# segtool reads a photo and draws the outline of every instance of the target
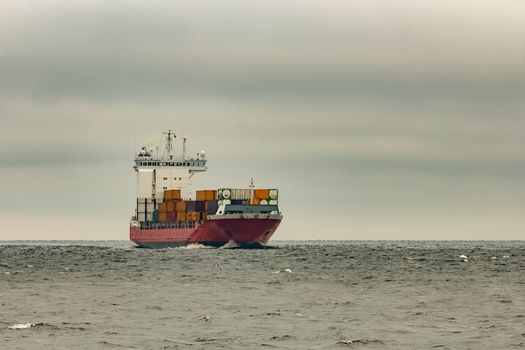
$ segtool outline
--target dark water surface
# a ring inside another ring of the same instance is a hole
[[[273,349],[525,349],[525,242],[273,242],[275,249],[256,250],[183,248],[160,250],[137,249],[127,242],[0,242],[0,349]]]

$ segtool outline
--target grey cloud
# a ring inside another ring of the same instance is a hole
[[[415,99],[429,97],[484,99],[510,99],[522,97],[524,89],[523,35],[518,34],[522,26],[511,10],[491,13],[497,23],[474,21],[466,28],[463,20],[468,20],[468,11],[463,10],[450,17],[445,11],[426,12],[417,6],[412,10],[399,11],[385,3],[375,11],[359,2],[354,5],[339,3],[334,10],[316,3],[304,4],[301,14],[291,15],[290,2],[277,7],[275,3],[257,5],[255,11],[238,2],[230,2],[221,7],[211,5],[207,7],[186,4],[143,7],[109,7],[86,11],[73,7],[20,21],[26,25],[7,27],[0,52],[1,94],[56,98],[62,96],[104,99],[125,98],[168,98],[172,96],[219,95],[259,98],[343,98],[352,94],[398,99]],[[483,18],[489,17],[489,12],[478,14]],[[441,19],[453,20],[445,26]],[[506,24],[498,28],[499,21]]]
[[[190,151],[206,149],[210,158],[208,175],[195,179],[198,187],[243,186],[253,175],[260,186],[278,186],[282,192],[282,205],[290,224],[281,238],[325,238],[325,231],[352,215],[362,231],[389,230],[388,223],[399,225],[396,235],[371,235],[377,238],[419,237],[417,217],[426,225],[435,225],[466,238],[476,238],[475,229],[483,230],[488,238],[497,223],[506,223],[507,237],[516,237],[524,207],[525,155],[525,25],[523,21],[524,2],[511,0],[465,1],[323,1],[169,1],[108,3],[104,1],[71,2],[58,0],[37,2],[0,3],[0,117],[3,133],[0,142],[0,178],[3,185],[0,192],[3,215],[53,214],[64,218],[74,214],[85,218],[115,216],[124,233],[107,238],[125,239],[126,220],[132,211],[134,184],[132,165],[133,149],[169,127],[190,138]],[[309,217],[317,217],[333,226],[317,225],[321,233],[310,227]],[[461,233],[454,223],[468,224],[474,233]],[[29,195],[47,199],[45,209],[39,201],[26,201]],[[356,232],[337,238],[356,238]],[[63,237],[77,238],[65,231]],[[498,230],[491,237],[501,238]],[[457,218],[449,223],[442,218]]]

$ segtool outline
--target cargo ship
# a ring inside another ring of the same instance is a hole
[[[250,188],[218,188],[193,191],[192,184],[193,175],[207,171],[207,159],[206,152],[202,151],[194,155],[188,156],[186,150],[187,139],[183,138],[181,151],[178,155],[174,148],[176,134],[170,130],[163,133],[163,141],[153,147],[145,145],[135,155],[133,168],[136,174],[136,199],[135,212],[130,222],[130,239],[140,247],[155,248],[174,247],[195,244],[217,247],[228,245],[233,247],[260,248],[265,246],[277,229],[283,217],[279,209],[279,190],[274,188],[256,189],[251,178]]]

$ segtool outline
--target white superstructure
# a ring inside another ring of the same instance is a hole
[[[137,185],[137,212],[138,216],[142,211],[146,215],[156,209],[156,203],[162,202],[164,190],[181,189],[181,194],[183,199],[190,199],[192,193],[191,184],[191,180],[194,174],[207,171],[207,165],[206,153],[202,151],[193,156],[187,156],[186,151],[186,138],[183,139],[182,146],[182,152],[179,154],[175,154],[173,145],[176,138],[175,132],[170,131],[163,133],[165,143],[149,148],[145,146],[135,155],[135,166]]]

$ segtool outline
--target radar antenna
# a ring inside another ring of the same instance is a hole
[[[175,133],[171,131],[171,129],[166,133],[167,132],[163,132],[163,135],[166,135],[166,158],[173,159],[173,141],[176,137]]]

